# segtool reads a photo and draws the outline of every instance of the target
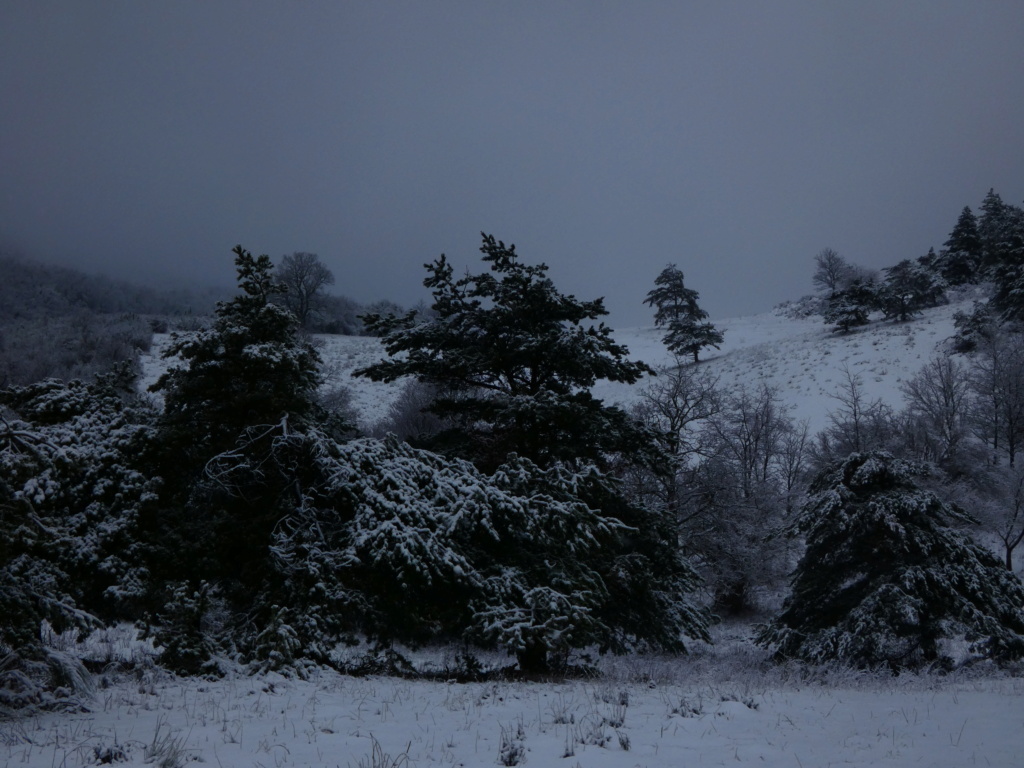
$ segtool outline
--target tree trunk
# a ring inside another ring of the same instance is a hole
[[[517,659],[520,670],[524,675],[540,675],[549,672],[548,659],[548,649],[545,643],[538,641],[528,643],[525,648],[521,650],[517,653]]]

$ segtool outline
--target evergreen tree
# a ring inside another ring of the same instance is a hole
[[[988,277],[994,283],[994,289],[990,302],[1002,319],[1014,322],[1024,321],[1024,209],[1003,203],[995,193],[990,191],[983,206],[983,216],[979,225]]]
[[[161,420],[162,440],[171,454],[168,460],[193,468],[202,466],[212,456],[231,447],[240,433],[248,426],[276,423],[285,417],[298,421],[316,414],[315,392],[320,380],[318,354],[312,346],[296,337],[297,322],[293,314],[270,300],[286,289],[273,281],[273,265],[266,255],[255,257],[238,245],[234,251],[241,294],[230,301],[218,304],[212,329],[174,336],[163,357],[175,361],[150,389],[164,394],[164,412]]]
[[[433,291],[433,318],[419,323],[414,312],[401,317],[372,314],[363,318],[370,333],[380,334],[390,358],[355,373],[382,382],[412,376],[436,389],[429,411],[456,425],[431,439],[430,446],[467,459],[491,471],[513,452],[545,467],[559,461],[589,460],[602,462],[609,453],[630,452],[656,460],[649,435],[618,408],[606,406],[588,391],[598,379],[633,383],[651,370],[645,363],[627,360],[628,349],[614,342],[608,326],[587,324],[607,313],[601,299],[583,302],[559,292],[546,275],[547,265],[529,266],[519,261],[514,247],[483,234],[482,252],[491,272],[454,279],[453,269],[444,256],[425,266],[429,273],[423,284]]]
[[[979,345],[991,342],[998,331],[998,323],[992,312],[992,306],[987,302],[974,301],[970,315],[962,311],[955,312],[953,317],[956,333],[951,338],[955,353],[968,353],[974,351]]]
[[[138,544],[138,521],[157,488],[157,481],[139,470],[138,455],[150,438],[149,415],[128,392],[134,381],[126,366],[119,371],[99,378],[93,385],[52,380],[0,392],[0,657],[0,711],[55,702],[54,691],[73,679],[87,688],[87,677],[79,664],[41,644],[40,623],[46,619],[58,632],[70,628],[96,628],[102,620],[133,618],[147,578]]]
[[[932,271],[907,259],[885,269],[886,277],[876,294],[876,303],[887,319],[905,321],[918,314],[926,307],[936,306],[944,294],[945,285]]]
[[[982,252],[982,264],[986,270],[990,270],[1003,260],[1003,244],[1006,238],[1006,225],[1012,206],[1007,205],[994,189],[990,189],[986,195],[980,207],[981,211],[977,223]]]
[[[869,324],[871,311],[875,305],[876,297],[875,287],[871,284],[856,280],[847,289],[833,293],[829,300],[823,316],[825,324],[834,326],[833,331],[841,333],[849,333],[853,328]]]
[[[706,321],[708,313],[699,307],[697,301],[699,297],[698,292],[685,286],[683,272],[671,263],[655,279],[655,288],[649,292],[644,302],[655,308],[655,327],[666,327],[668,332],[662,341],[671,352],[682,355],[692,355],[696,364],[701,349],[708,347],[719,349],[724,337],[712,324]]]
[[[272,530],[288,505],[287,497],[296,478],[260,471],[259,461],[278,432],[300,429],[324,418],[316,402],[319,356],[310,344],[297,338],[297,323],[291,312],[271,301],[283,288],[273,280],[273,267],[268,256],[255,257],[239,246],[234,249],[240,292],[232,301],[219,304],[212,328],[175,337],[164,355],[175,361],[151,389],[164,394],[164,411],[158,421],[158,439],[149,457],[153,467],[164,479],[159,508],[146,517],[144,527],[150,550],[154,593],[148,599],[156,612],[175,599],[163,585],[178,582],[180,595],[203,592],[202,581],[210,582],[229,603],[238,606],[250,602],[266,581]],[[226,464],[238,468],[238,477],[229,478],[219,469]],[[229,454],[231,461],[217,459]]]
[[[965,638],[972,653],[1002,661],[1024,657],[1024,585],[986,549],[974,544],[950,526],[973,521],[970,517],[914,484],[925,469],[882,452],[853,454],[841,464],[822,472],[811,486],[811,495],[796,525],[806,537],[806,552],[794,572],[791,592],[780,615],[759,636],[760,643],[774,648],[778,656],[816,662],[839,660],[860,666],[886,665],[895,670],[951,661],[942,640]]]
[[[976,283],[980,278],[980,268],[982,256],[982,243],[976,219],[970,207],[965,206],[947,240],[938,261],[938,266],[942,277],[948,285],[953,286],[969,283]]]
[[[592,467],[577,472],[560,465],[544,470],[524,458],[513,457],[492,475],[485,475],[467,462],[416,449],[391,437],[386,440],[358,439],[341,445],[313,432],[275,441],[268,467],[290,462],[288,454],[309,456],[301,497],[276,529],[273,549],[280,585],[267,599],[293,609],[290,629],[307,649],[327,649],[345,631],[359,631],[382,643],[464,640],[516,654],[523,671],[543,671],[562,663],[571,649],[593,645],[619,653],[647,645],[669,651],[685,651],[684,636],[706,638],[707,617],[689,598],[698,582],[662,522],[624,504],[608,478]]]

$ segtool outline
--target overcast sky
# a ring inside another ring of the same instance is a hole
[[[652,316],[641,301],[666,263],[676,262],[714,319],[759,312],[811,291],[812,256],[827,245],[857,263],[880,268],[941,246],[964,204],[977,207],[990,186],[1015,205],[1024,199],[1024,2],[996,1],[706,2],[342,2],[0,0],[0,244],[34,255],[139,280],[233,285],[232,248],[236,243],[274,258],[296,251],[316,252],[337,276],[336,290],[364,302],[386,297],[407,305],[425,297],[423,264],[441,254],[478,272],[480,230],[515,243],[524,261],[549,263],[555,284],[585,300],[605,295],[613,326],[647,324]]]

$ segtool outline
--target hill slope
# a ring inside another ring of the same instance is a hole
[[[846,370],[860,379],[863,393],[871,400],[879,399],[897,408],[902,407],[901,382],[914,375],[936,352],[938,347],[953,334],[953,313],[969,306],[969,299],[925,311],[919,318],[903,323],[879,321],[846,335],[834,335],[819,317],[793,318],[778,310],[759,315],[722,320],[715,325],[726,332],[722,350],[709,350],[699,365],[719,379],[720,388],[729,393],[744,385],[754,389],[763,383],[777,388],[797,420],[807,420],[813,434],[828,424],[828,413],[837,406],[834,397],[846,383]],[[365,337],[325,336],[321,338],[329,386],[348,386],[362,426],[367,429],[387,415],[388,408],[401,391],[401,383],[381,384],[351,377],[354,370],[378,360],[383,355],[378,339]],[[632,359],[641,359],[657,369],[673,363],[661,340],[663,331],[650,327],[616,330],[614,337],[629,348]],[[644,380],[635,386],[600,381],[594,393],[608,402],[627,406],[638,398]]]
[[[699,365],[719,379],[720,388],[727,393],[741,387],[756,388],[763,384],[777,388],[796,420],[807,420],[813,434],[828,424],[828,413],[836,407],[835,396],[847,382],[846,370],[859,379],[864,395],[871,401],[878,399],[897,408],[902,407],[901,382],[913,376],[954,332],[953,315],[970,302],[958,302],[924,311],[921,316],[905,323],[878,321],[843,336],[832,333],[819,316],[795,319],[778,310],[759,315],[723,320],[715,325],[726,333],[721,350],[709,350]],[[662,330],[652,328],[619,330],[615,337],[628,346],[632,355],[657,368],[673,363],[661,342]],[[607,401],[627,404],[637,399],[637,388],[604,382],[595,387],[595,394]]]

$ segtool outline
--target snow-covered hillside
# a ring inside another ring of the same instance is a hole
[[[813,434],[827,424],[828,413],[836,407],[835,395],[846,382],[846,370],[858,378],[868,400],[880,399],[896,407],[902,407],[901,382],[915,374],[953,333],[953,314],[970,303],[964,301],[926,310],[919,318],[903,323],[879,321],[846,335],[832,334],[819,317],[793,318],[778,310],[759,315],[717,321],[715,325],[726,333],[722,350],[706,350],[699,366],[718,377],[721,388],[727,392],[742,386],[757,387],[762,383],[778,388],[783,400],[792,407],[792,415],[799,420],[807,420]],[[362,428],[369,429],[383,418],[403,387],[401,382],[382,384],[351,376],[353,372],[382,358],[384,353],[377,338],[345,336],[322,336],[317,339],[325,364],[326,388],[346,387]],[[643,360],[656,369],[673,363],[662,342],[663,331],[650,327],[615,330],[614,338],[629,347],[631,359]],[[633,386],[599,381],[594,393],[609,403],[628,405],[636,400],[645,381]],[[167,335],[158,335],[150,354],[143,357],[143,388],[154,382],[168,365],[159,357],[169,340]]]
[[[807,421],[813,434],[828,424],[828,413],[836,407],[835,395],[847,384],[847,371],[858,379],[867,400],[879,399],[895,407],[902,407],[901,381],[913,376],[954,332],[953,315],[966,304],[954,303],[925,311],[919,318],[901,324],[879,320],[845,335],[833,334],[819,316],[795,319],[778,310],[754,316],[722,320],[714,324],[726,334],[721,350],[706,350],[699,365],[719,379],[720,388],[727,393],[742,387],[755,388],[763,384],[777,388],[783,401],[791,405],[794,418]],[[661,342],[664,331],[652,328],[617,330],[615,339],[627,345],[632,356],[657,368],[674,363]],[[637,398],[638,388],[602,381],[594,393],[610,403],[628,404]]]

